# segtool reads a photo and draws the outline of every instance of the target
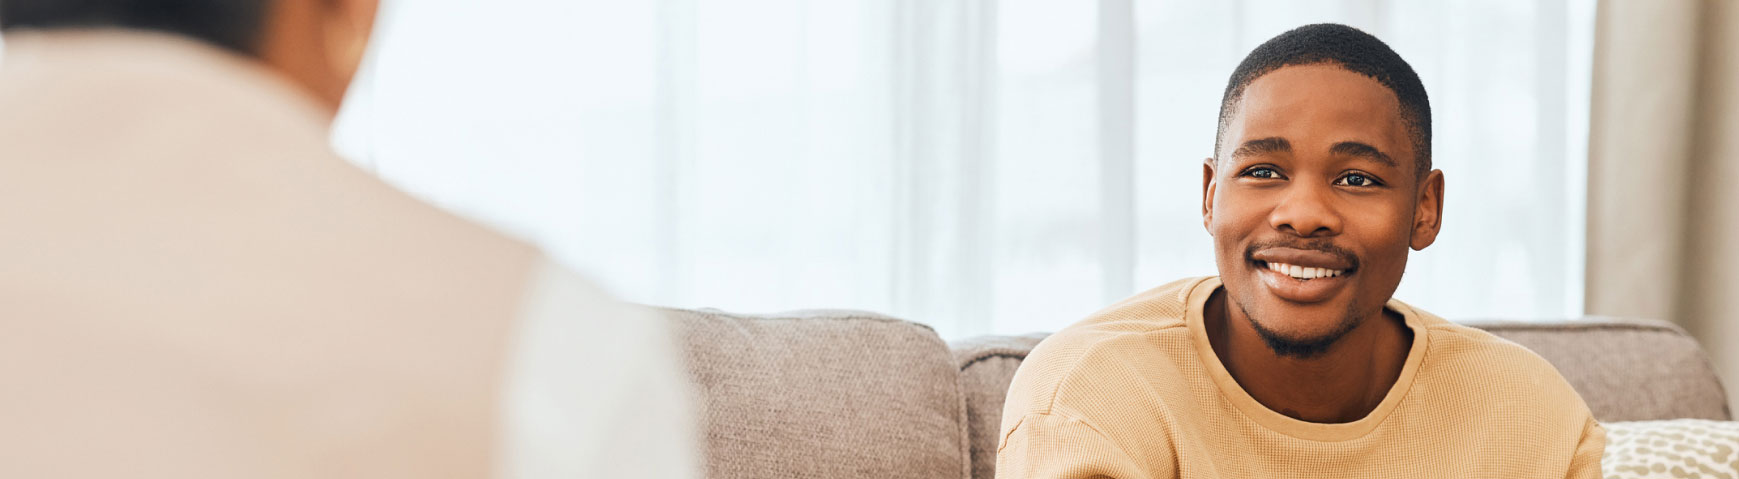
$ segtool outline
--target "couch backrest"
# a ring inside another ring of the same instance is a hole
[[[666,309],[682,333],[691,376],[701,390],[708,478],[799,478],[803,477],[958,478],[990,479],[994,474],[994,456],[1006,388],[1023,359],[1047,335],[985,336],[946,344],[929,327],[872,313],[848,311],[814,311],[759,315]],[[1602,421],[1680,418],[1729,419],[1725,394],[1698,344],[1677,327],[1665,322],[1589,318],[1545,323],[1469,322],[1531,349],[1558,367]]]
[[[969,474],[965,410],[955,363],[946,344],[927,326],[869,313],[846,311],[810,311],[758,316],[666,309],[682,334],[691,376],[700,389],[707,477],[718,479],[751,478],[961,478]]]
[[[1673,418],[1730,419],[1726,396],[1716,374],[1698,344],[1681,329],[1667,322],[1585,317],[1578,320],[1546,322],[1473,321],[1466,323],[1527,347],[1552,363],[1582,396],[1597,419],[1606,422]],[[986,336],[956,342],[951,345],[965,391],[973,479],[992,479],[1004,396],[1016,369],[1044,334],[1020,336]]]
[[[1668,322],[1589,317],[1577,320],[1549,322],[1475,321],[1467,323],[1529,348],[1553,364],[1581,395],[1598,420],[1606,422],[1686,418],[1727,420],[1731,418],[1726,395],[1720,380],[1700,345],[1682,329]]]
[[[1015,372],[1031,350],[1048,334],[1035,333],[1021,336],[981,336],[951,344],[963,387],[967,405],[968,435],[970,439],[969,455],[972,467],[971,478],[976,479],[994,478],[995,456],[1000,434],[1000,425],[1004,399]]]

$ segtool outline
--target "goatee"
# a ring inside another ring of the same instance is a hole
[[[1244,305],[1238,304],[1244,315],[1254,329],[1272,351],[1278,356],[1299,359],[1310,359],[1326,353],[1335,343],[1362,323],[1364,318],[1350,306],[1340,322],[1329,333],[1309,338],[1292,338],[1266,328],[1256,318]]]

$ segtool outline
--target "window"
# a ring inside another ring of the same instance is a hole
[[[1199,218],[1200,161],[1211,154],[1219,98],[1233,66],[1256,44],[1295,25],[1327,21],[1353,24],[1386,39],[1419,71],[1433,100],[1436,164],[1447,176],[1445,229],[1436,246],[1414,254],[1397,297],[1449,318],[1548,318],[1580,315],[1587,104],[1593,0],[1422,2],[1374,0],[1310,1],[773,0],[616,2],[556,0],[420,0],[387,5],[371,57],[336,127],[339,151],[413,193],[536,242],[557,259],[589,274],[626,299],[655,304],[755,312],[809,308],[866,308],[933,325],[944,337],[1057,330],[1123,296],[1185,276],[1214,274],[1212,247]]]

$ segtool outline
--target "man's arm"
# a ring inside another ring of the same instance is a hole
[[[1006,432],[1000,444],[997,456],[996,477],[1000,479],[1081,479],[1101,477],[1119,479],[1168,479],[1176,477],[1175,461],[1150,461],[1158,464],[1144,464],[1130,457],[1115,443],[1084,421],[1056,414],[1030,414],[1023,417]],[[1164,441],[1163,437],[1152,440]]]
[[[1582,437],[1573,455],[1567,477],[1571,479],[1598,479],[1603,477],[1602,466],[1602,459],[1606,441],[1605,429],[1590,417],[1586,423]]]

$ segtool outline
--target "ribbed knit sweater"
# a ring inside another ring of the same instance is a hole
[[[1579,396],[1548,362],[1522,347],[1473,328],[1457,325],[1393,299],[1387,304],[1413,332],[1413,343],[1398,379],[1378,406],[1365,417],[1349,423],[1327,424],[1297,420],[1266,408],[1242,389],[1213,352],[1203,322],[1203,305],[1221,284],[1217,277],[1184,279],[1129,298],[1047,338],[1027,357],[1011,384],[1004,412],[997,464],[999,478],[1286,478],[1290,477],[1599,478],[1605,434]]]

